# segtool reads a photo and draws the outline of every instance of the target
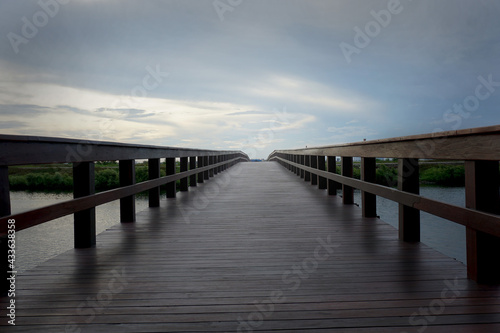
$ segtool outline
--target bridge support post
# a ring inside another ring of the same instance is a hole
[[[174,158],[166,158],[166,174],[167,176],[176,174],[176,159]],[[166,194],[167,198],[175,198],[176,196],[176,181],[173,181],[166,184]]]
[[[196,156],[193,156],[189,158],[189,169],[192,170],[196,169],[197,165],[196,167],[197,162],[196,160]],[[197,174],[194,174],[190,176],[189,182],[189,186],[192,187],[196,187],[197,185]]]
[[[328,172],[335,173],[336,173],[336,156],[328,156],[327,159],[328,168]],[[328,182],[328,194],[331,195],[337,195],[337,189],[339,184],[338,183],[334,181],[329,179]]]
[[[197,159],[197,166],[198,168],[202,168],[204,165],[204,160],[203,156],[198,156]],[[203,183],[204,181],[204,172],[199,172],[197,175],[197,182],[199,183]]]
[[[303,166],[305,162],[305,158],[304,155],[299,155],[300,163]],[[303,169],[301,169],[300,172],[300,176],[303,180],[304,179],[304,175],[305,173]]]
[[[341,157],[341,172],[342,176],[349,177],[353,178],[353,158],[351,157]],[[354,202],[353,192],[353,188],[349,186],[345,185],[342,185],[342,198],[343,204],[353,204]]]
[[[325,156],[319,156],[317,157],[318,161],[318,169],[324,171],[326,170],[325,160]],[[319,176],[318,177],[318,188],[321,189],[327,189],[327,179],[323,177]]]
[[[209,177],[214,177],[214,169],[212,166],[209,171]],[[209,156],[209,165],[213,165],[214,163],[214,156]]]
[[[160,159],[156,158],[154,159],[149,159],[148,162],[148,172],[149,180],[160,178]],[[149,190],[149,196],[148,194],[149,203],[149,207],[159,207],[160,205],[160,188],[159,186]]]
[[[86,248],[94,246],[96,243],[96,230],[95,207],[74,213],[74,248]],[[95,194],[95,167],[94,162],[82,162],[73,164],[73,175],[74,199],[93,194]]]
[[[119,178],[121,187],[135,184],[135,160],[119,160]],[[135,214],[135,195],[131,195],[120,199],[120,219],[122,223],[131,222],[135,222],[136,219]]]
[[[500,214],[499,186],[500,182],[498,161],[465,161],[466,190],[466,207],[494,214]],[[500,283],[500,238],[467,227],[466,232],[467,254],[467,270],[468,278],[481,283]]]
[[[312,155],[310,156],[311,160],[311,168],[318,169],[318,156],[314,155]],[[318,185],[318,177],[316,173],[312,173],[311,176],[311,185]]]
[[[376,158],[361,158],[361,180],[372,183],[376,182]],[[377,217],[376,208],[376,195],[363,191],[361,192],[362,200],[362,213],[363,217]]]
[[[204,160],[203,165],[205,166],[209,166],[210,162],[209,164],[210,159],[209,161],[209,156],[204,156],[203,158]],[[205,180],[209,180],[210,177],[209,170],[206,170],[204,173],[204,178]]]
[[[420,242],[420,211],[412,207],[406,206],[402,204],[399,204],[399,239],[408,242]],[[398,160],[398,189],[404,191],[416,194],[419,194],[419,168],[418,159],[410,158],[406,158]]]
[[[181,157],[180,160],[180,172],[183,172],[188,171],[188,157]],[[180,179],[180,191],[188,191],[188,177],[183,177],[185,178]]]
[[[6,279],[9,277],[8,271],[12,271],[9,266],[8,257],[9,250],[8,243],[8,235],[3,235],[5,236],[0,236],[0,253],[1,257],[0,264],[0,295],[7,295],[9,290],[10,286],[9,280]],[[8,175],[8,166],[0,166],[0,217],[12,215],[11,214],[10,191]]]
[[[309,155],[305,155],[305,161],[304,165],[308,167],[312,166],[311,165],[311,156]],[[305,171],[304,176],[304,181],[309,182],[311,181],[311,173],[309,171]]]

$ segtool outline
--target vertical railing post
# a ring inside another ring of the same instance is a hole
[[[299,159],[300,161],[299,163],[303,166],[305,162],[305,160],[304,155],[299,155]],[[300,177],[303,179],[305,175],[304,169],[301,169],[300,172]]]
[[[159,157],[154,159],[149,159],[148,162],[148,172],[149,180],[160,178],[160,161]],[[149,202],[149,207],[159,207],[160,205],[160,186],[159,186],[149,190],[149,196],[148,194]]]
[[[311,168],[317,169],[318,167],[318,156],[314,155],[312,155],[310,156]],[[316,173],[311,173],[311,185],[317,185],[318,183],[318,178]]]
[[[214,156],[209,156],[209,165],[213,165],[214,163]],[[214,177],[214,169],[212,166],[211,169],[209,171],[209,177]]]
[[[328,172],[335,173],[336,173],[336,156],[328,156],[328,162],[327,160],[328,166]],[[337,195],[337,193],[338,183],[330,179],[328,181],[328,194],[331,195]]]
[[[376,182],[376,158],[361,158],[361,180],[372,183]],[[367,192],[362,190],[361,194],[362,200],[362,213],[363,217],[377,217],[376,210],[376,195]]]
[[[212,164],[217,164],[219,160],[219,156],[213,156],[212,159]],[[214,167],[213,170],[213,174],[214,176],[218,174],[219,171],[219,167]]]
[[[176,159],[174,158],[166,158],[166,174],[167,176],[176,174]],[[166,194],[167,198],[175,198],[176,196],[176,181],[173,181],[166,184]]]
[[[0,264],[0,295],[7,295],[10,288],[10,281],[6,279],[11,275],[6,272],[12,271],[9,266],[8,257],[9,252],[8,241],[8,235],[0,236],[0,253],[1,257]],[[0,166],[0,217],[7,216],[11,215],[10,188],[9,184],[8,171],[8,166]],[[15,228],[15,222],[14,225]]]
[[[202,156],[198,156],[197,161],[197,166],[198,168],[202,168],[204,165],[204,157]],[[203,171],[196,174],[198,175],[197,179],[198,178],[197,182],[200,183],[204,183],[204,173]]]
[[[194,170],[196,169],[197,159],[196,161],[196,156],[191,156],[189,159],[189,168],[190,170]],[[189,186],[192,187],[196,187],[197,185],[197,174],[192,174],[189,179]]]
[[[309,171],[305,171],[304,176],[304,181],[309,182],[311,181],[311,173]],[[311,165],[310,161],[311,163],[310,155],[305,155],[305,161],[304,165],[308,167],[312,166]]]
[[[325,156],[318,156],[318,170],[325,171],[326,169],[325,160]],[[321,189],[327,189],[327,179],[323,177],[319,176],[318,177],[318,188]]]
[[[466,207],[472,209],[494,214],[500,214],[499,189],[500,181],[498,161],[465,161]],[[500,282],[500,238],[466,227],[467,256],[467,273],[469,278],[480,283],[496,283]]]
[[[188,157],[181,157],[180,160],[180,172],[184,172],[188,171]],[[185,192],[183,191],[188,191],[188,177],[184,177],[180,179],[180,185],[179,190]]]
[[[135,184],[135,160],[119,160],[119,178],[121,187]],[[135,195],[131,195],[120,199],[120,221],[124,223],[127,222],[135,222]]]
[[[411,242],[420,242],[420,211],[412,207],[406,206],[402,204],[399,204],[399,238],[404,241]],[[415,194],[419,194],[419,168],[418,159],[410,158],[398,159],[398,188],[399,190]]]
[[[96,243],[96,230],[95,207],[94,207],[74,213],[74,248],[88,248],[94,246]],[[79,163],[73,163],[73,175],[74,199],[90,195],[95,194],[95,167],[94,162],[81,162]]]
[[[342,176],[349,177],[353,178],[353,158],[351,157],[341,157],[341,172]],[[343,184],[342,187],[342,198],[343,204],[354,204],[353,188],[349,186]]]
[[[205,156],[203,157],[204,161],[203,164],[205,167],[209,166],[210,162],[209,164],[210,159],[209,161],[209,156]],[[204,173],[204,179],[207,180],[211,177],[210,176],[209,170],[206,170]]]

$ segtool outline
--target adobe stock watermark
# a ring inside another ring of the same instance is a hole
[[[131,88],[129,95],[121,97],[113,102],[110,108],[102,109],[105,110],[132,109],[138,107],[140,98],[146,98],[150,92],[159,87],[165,78],[169,76],[169,72],[163,72],[157,63],[154,68],[148,65],[145,68],[146,73],[142,79],[141,84],[138,84]],[[83,140],[75,146],[77,147],[69,146],[71,145],[66,146],[66,163],[81,163],[85,158],[91,154],[94,147]],[[114,128],[113,121],[121,117],[118,116],[99,122],[98,138],[95,140],[101,140],[109,133],[113,132]]]
[[[70,0],[39,0],[37,3],[41,9],[37,11],[29,18],[24,15],[21,19],[23,24],[21,28],[20,34],[12,32],[7,33],[7,37],[15,54],[20,53],[19,46],[22,44],[27,44],[36,37],[41,29],[47,25],[52,18],[53,18],[59,13],[61,5],[65,5],[72,1]]]
[[[286,293],[296,291],[301,285],[303,281],[308,279],[318,268],[320,263],[325,261],[334,253],[334,249],[340,247],[342,244],[332,244],[331,236],[329,235],[325,239],[318,237],[316,240],[317,244],[313,252],[313,255],[303,259],[300,263],[292,265],[290,269],[283,272],[281,280],[286,287],[278,290],[274,290],[270,293],[268,298],[262,301],[254,301],[255,310],[246,315],[245,317],[239,316],[237,318],[238,325],[236,331],[237,333],[244,332],[252,332],[263,325],[265,320],[271,316],[275,310],[275,305],[286,301]]]
[[[341,42],[339,46],[348,64],[352,63],[352,56],[355,54],[359,55],[362,49],[366,48],[372,41],[375,38],[380,34],[383,29],[388,27],[392,20],[393,16],[401,13],[404,8],[400,0],[389,0],[387,3],[386,9],[382,9],[378,11],[372,10],[369,12],[373,19],[366,23],[363,30],[356,25],[353,29],[355,33],[353,39],[353,43]]]
[[[416,332],[421,333],[425,331],[429,324],[434,322],[437,318],[437,316],[442,314],[445,310],[446,306],[454,302],[465,288],[465,287],[459,285],[457,276],[453,282],[448,280],[444,281],[445,287],[441,290],[440,297],[430,301],[428,307],[421,307],[409,317],[409,325],[420,328]],[[400,333],[408,333],[407,331],[403,331]]]
[[[101,314],[104,310],[113,300],[116,294],[121,293],[129,283],[127,279],[125,270],[123,267],[121,270],[113,269],[110,273],[110,278],[106,286],[101,289],[94,297],[87,297],[86,301],[80,303],[77,308],[76,313],[80,316],[86,317],[85,323],[91,323],[95,318],[96,314]],[[64,333],[79,333],[82,331],[76,322],[69,322],[64,329]]]
[[[236,7],[240,6],[243,2],[243,0],[214,0],[212,4],[221,22],[223,22],[225,13],[229,11],[229,12],[233,12],[234,11]]]
[[[462,124],[463,119],[467,119],[480,108],[480,104],[491,96],[496,90],[496,88],[500,87],[500,82],[495,82],[491,73],[486,78],[481,75],[476,78],[479,82],[474,90],[473,94],[467,96],[463,99],[462,103],[454,104],[452,108],[447,109],[444,113],[442,119],[446,124],[452,123],[451,126],[453,130],[459,129]],[[442,129],[438,129],[436,130],[442,131]]]

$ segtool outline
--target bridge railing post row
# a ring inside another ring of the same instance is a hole
[[[1,257],[0,264],[0,295],[6,295],[10,287],[10,282],[6,279],[10,276],[7,272],[12,270],[9,267],[8,256],[9,252],[8,241],[8,234],[0,236],[0,253]],[[11,211],[10,190],[8,174],[8,166],[0,166],[0,217],[8,216],[11,215]]]
[[[196,167],[197,163],[196,156],[191,156],[189,159],[189,169],[191,170],[195,170],[197,166]],[[196,187],[197,185],[197,174],[194,174],[190,176],[189,181],[189,186],[192,187]]]
[[[376,158],[361,157],[361,180],[371,183],[376,183]],[[376,206],[376,195],[365,191],[361,191],[362,205],[362,215],[365,217],[377,217]]]
[[[129,185],[133,185],[136,183],[135,174],[135,160],[132,159],[128,160],[119,160],[119,177],[120,187],[128,186]],[[135,222],[136,218],[135,214],[136,210],[135,203],[135,195],[131,195],[120,199],[120,220],[122,223],[131,222]]]
[[[399,203],[399,229],[399,238],[404,241],[411,242],[420,242],[420,212],[418,209]],[[412,158],[404,158],[398,160],[398,190],[415,194],[419,194],[419,166],[418,159]]]
[[[328,169],[327,171],[332,173],[336,173],[336,156],[328,156],[327,159]],[[330,179],[328,179],[328,194],[331,195],[337,195],[337,188],[339,188],[339,184],[336,182]]]
[[[325,156],[318,156],[318,170],[325,171],[326,169],[325,160]],[[318,179],[318,188],[321,189],[327,189],[327,179],[323,177],[319,176]]]
[[[311,156],[309,155],[305,155],[304,157],[305,159],[305,163],[303,164],[307,167],[310,167],[311,165]],[[304,174],[304,181],[306,182],[310,182],[311,180],[311,173],[309,171],[305,171]]]
[[[176,174],[176,158],[172,157],[168,157],[170,158],[166,158],[166,174],[167,176]],[[169,198],[175,198],[176,196],[176,181],[173,181],[166,184],[166,197]]]
[[[161,162],[159,158],[155,158],[153,159],[148,159],[148,179],[151,180],[155,179],[160,178],[161,174]],[[148,191],[148,195],[149,207],[160,207],[160,194],[161,190],[160,186],[153,188]]]
[[[180,160],[180,173],[188,171],[188,157],[181,157]],[[184,177],[180,179],[180,185],[179,190],[183,192],[188,191],[188,177]]]
[[[353,178],[353,157],[348,157],[342,156],[341,159],[341,172],[342,176]],[[354,204],[353,188],[347,185],[343,184],[342,187],[342,198],[343,204]]]
[[[311,166],[309,167],[316,169],[318,169],[318,156],[314,155],[311,155],[310,158]],[[311,173],[311,185],[315,185],[314,186],[318,185],[318,177],[316,173]]]
[[[74,213],[74,248],[86,248],[94,246],[96,243],[96,220],[95,207],[94,207],[80,211]],[[73,185],[74,189],[73,198],[78,198],[90,195],[95,194],[95,166],[94,162],[82,162],[78,163],[73,163]]]
[[[214,176],[214,169],[212,166],[209,170],[209,178],[215,177]],[[209,165],[213,165],[214,163],[214,156],[209,156]]]
[[[300,176],[300,168],[296,167],[294,167],[294,173],[298,176]],[[295,154],[294,155],[294,161],[295,163],[299,163],[299,155]]]
[[[499,166],[499,161],[465,161],[466,191],[466,207],[477,210],[489,213],[496,214],[500,213],[499,187],[500,183]],[[468,227],[466,227],[467,270],[468,277],[481,283],[500,283],[500,238]]]

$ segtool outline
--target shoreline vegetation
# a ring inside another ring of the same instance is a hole
[[[72,168],[71,164],[54,164],[50,165],[37,165],[15,166],[9,167],[9,176],[10,190],[17,191],[44,192],[69,192],[73,190]],[[421,185],[453,187],[464,186],[465,182],[465,172],[463,162],[446,162],[434,161],[420,163],[420,181]],[[96,162],[95,167],[95,184],[97,192],[118,188],[119,182],[118,163],[114,161],[107,162]],[[397,186],[397,160],[377,160],[376,183],[381,185],[393,187]],[[148,163],[146,162],[136,164],[136,183],[148,180]],[[353,177],[360,180],[360,163],[355,161],[353,171]],[[165,176],[165,167],[163,163],[161,170],[161,177]],[[337,173],[340,173],[340,166],[337,166]],[[177,173],[180,169],[177,162]]]

